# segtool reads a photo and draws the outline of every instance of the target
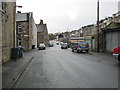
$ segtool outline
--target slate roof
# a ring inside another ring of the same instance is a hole
[[[30,16],[31,18],[33,13],[31,12],[27,12],[25,13],[17,13],[16,16],[16,21],[27,21],[29,18]],[[28,18],[28,16],[29,16],[29,17]]]
[[[111,22],[110,24],[103,28],[100,29],[104,31],[106,32],[113,31],[120,31],[120,23],[118,22]],[[111,27],[114,26],[115,23],[116,27]]]

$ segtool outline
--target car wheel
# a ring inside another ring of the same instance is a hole
[[[80,50],[80,53],[84,52],[82,51],[84,50]]]
[[[79,50],[77,50],[77,53],[79,53]]]
[[[89,51],[90,50],[86,50],[87,54]]]
[[[120,61],[120,53],[118,57],[119,63]]]

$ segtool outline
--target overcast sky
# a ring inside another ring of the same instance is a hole
[[[82,27],[83,26],[91,24],[96,23],[97,11],[97,3],[96,5],[97,0],[17,0],[17,5],[21,5],[24,7],[16,10],[23,12],[21,13],[28,12],[33,12],[35,22],[38,24],[40,21],[40,19],[43,19],[44,23],[46,23],[48,28],[48,32],[51,33],[59,32],[63,32],[67,31],[76,30]],[[100,19],[102,19],[109,16],[112,16],[113,13],[117,13],[118,11],[118,1],[120,0],[100,0]]]

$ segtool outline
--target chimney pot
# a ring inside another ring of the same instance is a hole
[[[40,24],[43,24],[43,20],[40,20]]]

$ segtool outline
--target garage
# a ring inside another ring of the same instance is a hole
[[[116,29],[113,29],[109,30],[111,29],[107,30],[106,31],[106,37],[105,35],[106,39],[106,51],[108,52],[112,52],[114,47],[119,46],[120,46],[120,28]]]

